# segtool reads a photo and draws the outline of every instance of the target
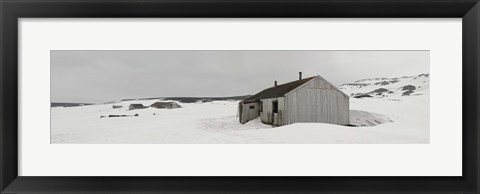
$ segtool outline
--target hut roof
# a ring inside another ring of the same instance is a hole
[[[263,99],[280,97],[285,95],[287,93],[300,86],[314,78],[315,78],[315,76],[313,77],[305,78],[303,79],[290,82],[284,84],[278,85],[275,87],[271,87],[264,90],[242,101],[245,102],[250,102],[257,101]]]
[[[144,107],[143,104],[130,104],[131,107]]]
[[[170,109],[177,108],[181,108],[181,106],[175,102],[156,102],[152,104],[151,107],[158,108],[163,108]]]
[[[151,105],[152,106],[160,106],[167,105],[171,104],[171,102],[156,102]]]

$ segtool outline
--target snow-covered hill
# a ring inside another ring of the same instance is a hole
[[[421,74],[414,76],[405,76],[393,78],[384,78],[364,79],[356,81],[353,83],[347,83],[340,86],[339,85],[339,89],[343,91],[347,94],[354,98],[380,98],[391,97],[396,98],[404,96],[408,96],[425,95],[429,90],[429,74]]]

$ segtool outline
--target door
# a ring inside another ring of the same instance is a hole
[[[272,119],[271,123],[275,125],[277,125],[277,122],[276,122],[278,114],[278,101],[274,100],[276,101],[272,101]]]

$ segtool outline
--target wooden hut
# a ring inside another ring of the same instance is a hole
[[[181,108],[181,106],[175,102],[156,102],[151,105],[150,106],[154,108],[165,109]]]
[[[124,107],[121,105],[113,105],[112,108],[114,109],[118,109]]]
[[[328,123],[342,125],[349,125],[349,96],[344,93],[326,80],[320,76],[316,76],[302,79],[300,71],[299,80],[294,81],[280,85],[275,82],[274,86],[266,89],[240,102],[238,107],[239,115],[239,121],[243,124],[251,120],[259,117],[263,123],[279,126],[300,122],[309,122]]]
[[[130,104],[129,106],[129,110],[141,109],[148,108],[142,105],[144,104]]]

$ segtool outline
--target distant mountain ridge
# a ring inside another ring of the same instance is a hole
[[[178,101],[184,103],[203,102],[213,101],[224,100],[242,100],[247,98],[251,96],[252,95],[243,95],[241,96],[237,96],[217,97],[155,97],[149,98],[129,99],[122,99],[121,101],[143,100],[151,100],[155,99],[170,100]]]
[[[378,78],[364,79],[358,80],[353,83],[348,83],[340,85],[338,88],[344,92],[351,97],[356,98],[373,98],[396,97],[407,96],[422,95],[429,91],[429,73],[425,74],[421,74],[414,76],[406,76],[391,78]]]
[[[51,107],[73,107],[77,106],[92,105],[92,103],[70,103],[56,102],[52,102],[51,105]]]
[[[216,101],[233,100],[243,100],[253,95],[243,95],[242,96],[238,96],[216,97],[154,97],[146,98],[128,99],[124,99],[120,100],[120,102],[125,101],[146,100],[156,100],[154,99],[163,100],[171,100],[180,102],[185,103],[206,102]],[[89,105],[95,104],[95,103],[71,103],[56,102],[52,102],[50,107],[71,107]],[[116,101],[110,101],[108,102],[100,103],[96,103],[97,104],[112,104],[118,102]]]

